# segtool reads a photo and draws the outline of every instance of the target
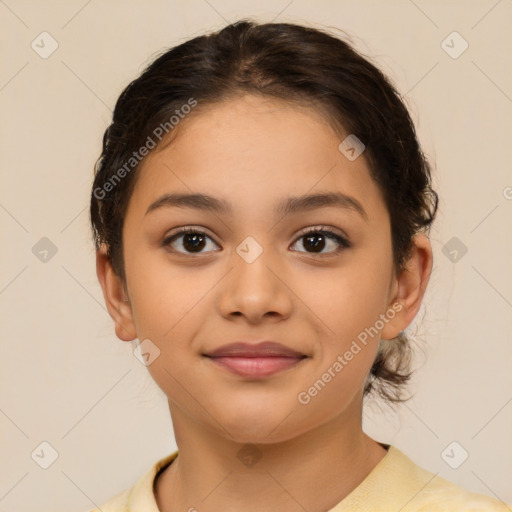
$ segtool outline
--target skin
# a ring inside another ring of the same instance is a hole
[[[150,339],[161,353],[147,368],[167,397],[180,456],[158,476],[154,491],[160,511],[251,511],[271,510],[278,511],[329,510],[350,493],[387,454],[385,448],[362,431],[362,401],[364,384],[376,354],[379,339],[392,339],[412,322],[419,308],[432,270],[432,250],[428,238],[422,234],[415,236],[415,247],[404,271],[397,275],[393,266],[390,220],[382,194],[370,176],[364,155],[351,162],[337,148],[347,134],[337,134],[318,111],[272,99],[246,95],[195,112],[174,129],[172,143],[147,155],[127,210],[123,231],[126,284],[114,273],[103,246],[97,253],[97,273],[118,338],[125,341]],[[202,354],[234,341],[274,340],[309,356],[297,366],[260,380],[243,378],[218,367]],[[365,329],[398,302],[403,308],[306,406],[298,402],[298,394],[308,390]],[[331,206],[276,217],[273,206],[283,198],[320,192],[342,192],[356,198],[366,210],[367,221],[355,211]],[[200,192],[231,201],[234,215],[178,207],[160,208],[144,215],[149,205],[167,192]],[[348,237],[351,247],[338,249],[336,241],[327,239],[320,255],[305,245],[300,229],[320,226]],[[160,242],[184,225],[203,229],[209,237],[199,253],[189,253],[183,236],[164,248]],[[235,250],[248,235],[254,238],[264,250],[254,262],[248,264]],[[250,468],[236,456],[248,444],[262,457]]]

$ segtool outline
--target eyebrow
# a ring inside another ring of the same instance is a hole
[[[337,207],[356,212],[368,222],[368,216],[365,210],[359,201],[353,197],[340,192],[328,192],[297,196],[289,196],[276,205],[275,214],[285,216],[298,212],[307,211],[325,207]],[[210,211],[214,213],[233,215],[233,208],[230,202],[224,199],[216,198],[206,194],[198,193],[189,194],[183,193],[169,193],[162,196],[150,205],[147,209],[145,215],[151,212],[164,207],[191,208],[204,211]]]

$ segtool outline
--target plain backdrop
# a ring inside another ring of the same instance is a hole
[[[134,483],[154,462],[176,449],[166,399],[132,351],[136,344],[118,341],[97,280],[88,213],[94,163],[116,99],[122,90],[162,50],[246,16],[258,21],[289,21],[345,33],[353,44],[389,75],[404,96],[416,124],[423,147],[434,166],[434,185],[441,197],[438,217],[431,234],[435,265],[424,304],[409,332],[417,347],[416,372],[411,387],[415,397],[394,413],[374,402],[365,410],[364,430],[379,441],[396,445],[419,465],[470,490],[512,502],[512,236],[512,201],[511,148],[512,76],[506,55],[510,53],[512,4],[509,0],[453,1],[400,0],[390,1],[281,0],[100,1],[96,0],[50,1],[0,0],[1,40],[0,101],[1,114],[0,272],[1,341],[0,374],[0,511],[84,512]],[[468,458],[454,470],[442,455],[446,448],[459,461],[467,451]]]

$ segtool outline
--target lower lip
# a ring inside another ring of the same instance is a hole
[[[294,367],[305,358],[283,357],[274,356],[272,357],[242,357],[227,356],[223,357],[208,357],[212,362],[227,369],[236,374],[246,377],[253,377],[257,378],[269,376],[281,371]]]

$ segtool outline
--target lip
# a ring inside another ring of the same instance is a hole
[[[236,357],[256,358],[261,357],[284,357],[303,358],[305,355],[282,344],[270,341],[265,341],[255,344],[244,342],[237,342],[224,345],[210,352],[202,355],[210,357],[225,357],[229,356]]]
[[[265,341],[257,344],[253,344],[242,342],[238,342],[222,346],[211,352],[203,355],[210,359],[213,363],[238,375],[246,377],[259,378],[266,377],[285,370],[290,369],[298,364],[308,356],[276,342]]]
[[[241,357],[225,356],[223,357],[215,357],[210,359],[213,363],[222,367],[240,376],[254,378],[262,378],[270,376],[278,372],[290,369],[298,364],[306,358],[290,357],[269,356],[265,357]]]

